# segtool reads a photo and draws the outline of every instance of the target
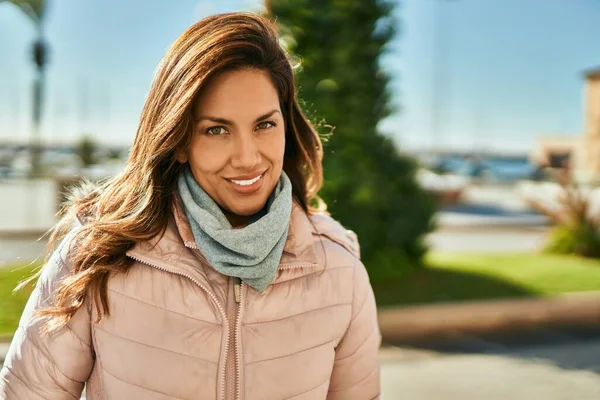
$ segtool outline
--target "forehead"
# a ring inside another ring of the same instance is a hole
[[[255,69],[244,69],[237,71],[229,71],[221,73],[211,78],[203,87],[194,106],[194,113],[196,117],[207,115],[233,119],[247,117],[254,118],[259,114],[275,109],[279,109],[279,95],[269,76],[267,71]]]

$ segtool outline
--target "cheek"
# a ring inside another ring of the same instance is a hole
[[[226,163],[228,158],[226,149],[215,140],[201,140],[204,138],[200,138],[192,143],[189,162],[193,169],[202,172],[216,172],[223,168]]]
[[[285,150],[285,132],[277,132],[277,134],[267,140],[265,144],[265,153],[269,159],[273,162],[282,163],[283,161]]]

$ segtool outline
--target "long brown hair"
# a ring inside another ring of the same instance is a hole
[[[148,240],[162,234],[166,228],[171,208],[176,179],[181,167],[175,156],[176,152],[190,144],[193,124],[192,109],[195,100],[207,80],[221,72],[246,68],[257,68],[268,72],[278,92],[286,130],[286,144],[283,168],[292,182],[294,198],[308,214],[312,211],[311,207],[322,184],[322,148],[320,138],[300,109],[296,97],[293,71],[288,57],[279,44],[275,25],[261,16],[249,13],[227,13],[208,17],[194,24],[179,37],[168,50],[156,70],[150,91],[144,106],[130,156],[123,172],[83,196],[67,203],[65,215],[55,228],[50,240],[48,255],[59,240],[72,228],[75,216],[84,222],[74,235],[69,256],[74,272],[63,281],[55,294],[55,306],[41,310],[38,314],[48,318],[48,329],[53,330],[65,324],[86,301],[95,305],[99,320],[110,313],[108,302],[107,286],[110,275],[127,272],[133,262],[125,254],[136,242]]]

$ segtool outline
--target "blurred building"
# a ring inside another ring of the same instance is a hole
[[[575,137],[563,136],[544,137],[540,138],[531,155],[531,161],[540,168],[562,169],[568,167],[573,167],[577,179],[586,182],[600,182],[600,68],[585,71],[584,108],[584,134]]]
[[[557,169],[567,167],[570,162],[580,160],[581,156],[581,151],[583,143],[582,137],[562,136],[547,136],[538,139],[536,146],[531,154],[531,160],[536,166]]]
[[[589,174],[589,178],[596,180],[600,180],[600,68],[589,71],[585,73],[586,80],[585,97],[585,102],[586,106],[585,113],[585,130],[583,140],[583,148],[581,158],[581,167],[584,174]]]

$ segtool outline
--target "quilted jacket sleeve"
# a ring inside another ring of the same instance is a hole
[[[379,399],[380,393],[380,371],[378,357],[378,352],[381,341],[381,337],[378,324],[375,300],[366,270],[358,258],[354,274],[353,300],[351,321],[344,337],[336,349],[336,356],[327,399],[332,400],[350,399],[357,400],[364,400]]]
[[[94,361],[90,331],[90,315],[87,307],[82,307],[74,316],[67,326],[50,336],[41,334],[42,322],[34,317],[36,310],[49,305],[53,294],[61,280],[70,273],[70,266],[65,262],[67,250],[68,236],[55,252],[49,261],[43,268],[42,273],[27,303],[0,374],[0,400],[51,399],[79,399],[85,383],[90,374]]]

